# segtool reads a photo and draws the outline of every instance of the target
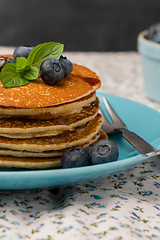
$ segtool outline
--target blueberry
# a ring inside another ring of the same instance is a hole
[[[76,147],[72,148],[63,153],[61,160],[62,167],[65,168],[73,168],[77,167],[88,166],[90,163],[90,159],[89,154],[87,150],[79,147]]]
[[[6,62],[6,58],[4,57],[0,57],[0,71],[1,71]]]
[[[10,57],[4,57],[6,56],[2,57],[4,56],[0,57],[0,72],[2,70],[3,66],[7,63],[15,63],[15,60],[14,59]]]
[[[33,49],[33,47],[29,45],[24,45],[26,46],[20,46],[15,49],[13,53],[13,56],[16,61],[17,56],[18,57],[23,57],[27,58],[29,54]]]
[[[14,59],[10,57],[6,57],[6,63],[15,63],[15,60]]]
[[[60,82],[61,82],[64,77],[65,73],[65,71],[62,65],[59,60],[52,58],[50,58],[43,61],[40,67],[40,75],[44,82],[50,85],[54,85]]]
[[[118,159],[119,153],[117,146],[112,142],[108,140],[100,140],[100,141],[96,143],[92,146],[91,159],[91,163],[94,164],[108,163],[109,162],[116,161]]]
[[[149,27],[147,36],[146,37],[147,39],[153,41],[157,43],[160,43],[160,23],[157,23]]]
[[[63,57],[62,54],[59,60],[61,63],[65,71],[65,76],[67,76],[71,73],[73,69],[73,65],[70,60],[69,60],[65,57]]]

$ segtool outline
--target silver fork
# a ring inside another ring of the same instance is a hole
[[[108,135],[115,131],[118,131],[122,133],[122,135],[126,141],[127,141],[137,150],[141,153],[149,157],[154,156],[160,155],[160,150],[157,150],[151,145],[142,138],[135,133],[128,130],[126,125],[120,118],[113,109],[105,97],[103,95],[103,101],[106,108],[109,114],[112,121],[112,122],[109,121],[104,113],[104,112],[102,108],[100,108],[100,111],[102,116],[102,120],[103,124],[102,123],[102,128]]]

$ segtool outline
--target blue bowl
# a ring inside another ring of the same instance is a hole
[[[160,44],[156,43],[146,39],[145,37],[147,34],[147,30],[145,30],[138,35],[138,40],[137,44],[138,50],[140,53],[142,57],[142,63],[144,82],[145,90],[149,98],[156,101],[160,103]]]

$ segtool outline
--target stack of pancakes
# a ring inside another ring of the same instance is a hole
[[[71,74],[63,79],[60,83],[54,86],[50,86],[44,83],[40,78],[31,82],[27,85],[19,87],[5,88],[0,82],[0,166],[6,167],[31,168],[36,169],[61,167],[61,157],[64,151],[70,148],[78,146],[86,148],[95,142],[99,139],[107,139],[107,137],[101,129],[101,117],[99,113],[99,101],[96,96],[96,91],[100,86],[101,82],[98,76],[88,68],[79,65],[73,64],[73,70]]]

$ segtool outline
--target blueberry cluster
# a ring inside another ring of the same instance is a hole
[[[148,30],[148,33],[146,37],[148,40],[158,43],[160,43],[160,23],[156,23],[156,24],[150,26]]]
[[[40,75],[44,82],[50,85],[54,85],[59,83],[60,82],[61,82],[64,77],[69,75],[72,71],[73,70],[73,66],[71,62],[65,57],[61,56],[59,60],[58,60],[54,58],[50,58],[43,61],[40,67]]]
[[[119,156],[119,152],[117,146],[112,142],[108,140],[101,140],[90,146],[86,149],[79,147],[75,147],[70,149],[63,153],[61,160],[62,167],[65,168],[72,168],[86,166],[99,164],[112,162],[117,160]]]

